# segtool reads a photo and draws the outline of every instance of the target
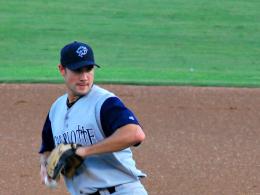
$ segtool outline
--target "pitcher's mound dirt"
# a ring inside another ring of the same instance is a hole
[[[113,91],[124,101],[126,105],[134,111],[139,119],[147,136],[146,142],[133,150],[138,167],[147,173],[148,177],[142,181],[151,195],[219,195],[223,194],[228,195],[246,194],[255,195],[260,193],[260,89],[216,88],[182,87],[169,87],[102,85],[106,88]],[[38,152],[41,140],[41,129],[51,103],[60,95],[64,94],[64,85],[25,84],[21,85],[9,84],[1,84],[0,108],[1,112],[0,119],[1,129],[0,133],[1,145],[1,159],[0,194],[7,195],[34,195],[51,194],[61,195],[68,194],[62,180],[57,190],[52,191],[40,184]]]

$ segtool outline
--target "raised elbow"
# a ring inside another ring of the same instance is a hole
[[[146,137],[144,132],[143,131],[139,125],[136,130],[135,139],[136,142],[139,143],[145,140],[145,136]]]

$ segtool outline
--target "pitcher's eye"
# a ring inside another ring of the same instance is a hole
[[[83,67],[72,71],[76,73],[81,73],[87,71],[85,72],[90,72],[94,67],[94,65],[90,65],[85,67]]]

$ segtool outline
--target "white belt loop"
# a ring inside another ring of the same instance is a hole
[[[100,195],[110,195],[110,192],[106,189],[102,190],[99,190]]]

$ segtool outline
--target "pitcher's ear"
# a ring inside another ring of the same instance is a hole
[[[61,74],[62,75],[64,75],[66,71],[66,69],[63,65],[59,64],[58,67]]]

